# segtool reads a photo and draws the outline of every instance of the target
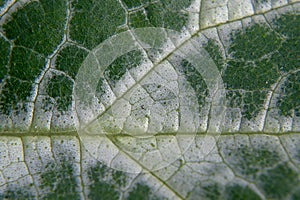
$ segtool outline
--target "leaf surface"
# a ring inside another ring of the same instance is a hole
[[[139,0],[72,1],[62,0],[25,1],[0,1],[0,184],[0,199],[299,199],[300,132],[300,70],[300,22],[298,1],[248,1],[220,0],[216,1],[164,0],[157,1]]]

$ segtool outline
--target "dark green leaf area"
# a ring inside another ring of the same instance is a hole
[[[191,4],[191,0],[184,0],[180,1],[172,0],[163,0],[161,1],[153,2],[146,5],[143,9],[136,12],[130,13],[129,21],[131,26],[136,28],[153,26],[156,27],[161,27],[168,28],[173,30],[180,31],[186,24],[188,20],[188,14],[182,10],[186,8]]]
[[[104,0],[99,1],[97,0],[93,0],[89,1],[73,1],[72,6],[76,11],[70,22],[70,37],[81,44],[90,49],[92,49],[108,38],[116,33],[118,27],[125,24],[125,12],[118,1]]]
[[[278,18],[273,21],[274,30],[257,24],[236,32],[232,34],[232,42],[228,50],[230,57],[227,62],[227,67],[223,79],[228,90],[243,90],[253,92],[257,94],[261,91],[269,90],[271,85],[275,83],[282,74],[287,72],[292,73],[300,67],[300,34],[299,30],[300,24],[300,19],[299,15],[287,14]],[[299,114],[299,91],[298,85],[299,79],[293,76],[286,86],[278,104],[281,114],[286,116],[290,115],[294,110],[297,117]],[[256,100],[251,103],[251,95],[249,99],[245,96],[242,98],[251,104],[245,106],[244,101],[240,100],[240,107],[244,116],[248,119],[254,118],[263,107],[265,92],[261,92],[261,96],[254,95]],[[231,97],[231,102],[236,95]]]
[[[25,109],[24,104],[28,99],[30,95],[32,87],[33,82],[23,81],[13,77],[12,77],[8,79],[7,79],[2,90],[0,94],[0,112],[7,115],[11,114],[12,111],[17,111],[18,113],[21,109]]]
[[[277,102],[280,112],[280,114],[286,116],[293,116],[293,112],[296,116],[300,117],[300,72],[297,72],[297,73],[290,75],[286,81],[282,89],[278,103]]]
[[[259,187],[261,187],[265,193],[266,197],[272,199],[283,199],[295,190],[295,188],[299,187],[300,179],[299,181],[298,173],[293,170],[287,163],[282,163],[284,164],[280,164],[275,167],[271,169],[267,169],[265,173],[262,173],[258,178],[258,183]]]
[[[235,33],[232,37],[232,42],[229,48],[229,53],[232,58],[227,63],[227,68],[224,75],[223,79],[228,89],[260,90],[265,88],[269,88],[271,84],[273,84],[279,76],[279,73],[277,68],[272,62],[269,58],[264,58],[264,56],[272,52],[279,47],[280,40],[274,31],[256,24],[250,27],[246,28],[246,30]]]
[[[56,69],[63,71],[75,80],[75,78],[80,67],[82,63],[86,57],[88,53],[84,50],[77,47],[73,45],[69,46],[68,46],[60,51],[57,57],[56,62]]]
[[[80,199],[80,198],[78,191],[77,192],[78,182],[74,173],[74,169],[72,165],[68,161],[64,161],[60,164],[50,163],[46,166],[45,172],[44,172],[40,175],[41,181],[41,189],[47,189],[50,191],[45,194],[43,194],[43,198],[41,199],[62,199],[60,200],[69,199],[75,199],[73,200]]]
[[[294,200],[299,200],[300,198],[300,185],[299,187],[295,189],[295,191],[291,194],[291,198],[289,199]]]
[[[300,15],[291,15],[287,14],[289,15],[284,15],[282,16],[274,22],[276,31],[283,35],[284,41],[281,46],[277,53],[272,56],[272,58],[273,62],[277,64],[281,71],[288,72],[291,70],[299,69],[300,63],[300,33],[299,29],[300,25]]]
[[[261,169],[269,168],[275,166],[279,161],[280,163],[281,159],[278,154],[277,152],[271,151],[267,149],[262,146],[257,146],[257,148],[249,147],[251,146],[242,145],[241,147],[235,148],[234,149],[230,148],[229,147],[227,156],[230,163],[232,165],[236,171],[236,173],[244,177],[255,179],[257,178],[257,173],[261,172],[263,170]]]
[[[207,88],[207,86],[201,75],[193,65],[186,60],[182,60],[181,63],[181,67],[180,71],[184,74],[187,80],[191,86],[194,90],[197,96],[198,103],[200,108],[205,104],[205,98],[208,96],[209,92]]]
[[[215,64],[219,70],[219,71],[223,71],[224,63],[224,59],[221,54],[220,49],[220,48],[216,43],[216,41],[209,39],[207,43],[204,45],[204,49],[208,52],[210,56],[213,60]]]
[[[110,199],[115,200],[119,199],[120,195],[121,188],[126,186],[127,182],[126,174],[123,172],[111,169],[100,163],[88,170],[88,177],[90,181],[89,191],[90,189],[89,199]],[[149,187],[140,183],[134,185],[132,190],[128,193],[127,200],[144,199],[153,199],[159,199],[154,195]]]
[[[50,80],[50,81],[47,88],[47,92],[50,97],[54,98],[57,104],[57,109],[60,111],[65,111],[68,109],[72,102],[72,98],[73,82],[68,78],[63,75],[54,75]]]
[[[256,145],[252,147],[244,144],[240,144],[238,148],[237,147],[225,146],[226,151],[225,152],[224,157],[227,163],[235,170],[235,174],[244,178],[256,184],[266,197],[270,199],[283,199],[293,192],[295,188],[299,186],[299,178],[297,173],[287,162],[283,162],[282,158],[276,150],[270,150],[267,144],[264,148],[264,144],[258,145],[252,141]]]
[[[118,200],[120,195],[119,192],[114,189],[113,185],[110,184],[106,182],[102,181],[97,181],[99,182],[96,182],[92,185],[90,187],[89,199],[95,200],[104,199]]]
[[[159,2],[160,3],[164,6],[164,8],[168,9],[169,10],[180,10],[186,8],[190,5],[192,1],[190,0],[184,0],[180,1],[176,0],[162,0],[158,1],[150,0],[121,0],[125,3],[126,7],[130,8],[137,7],[146,6],[147,4],[151,4]]]
[[[200,183],[200,185],[196,187],[194,191],[192,192],[198,191],[189,199],[196,199],[215,200],[259,200],[261,199],[249,186],[241,185],[234,183],[228,183],[225,185],[221,185],[218,183],[213,182],[210,182],[206,183]]]
[[[16,200],[14,199],[23,200],[33,200],[35,199],[34,195],[33,195],[24,188],[18,188],[16,189],[9,189],[4,192],[5,193],[0,194],[0,199],[11,200]]]
[[[10,70],[9,74],[14,77],[18,78],[22,80],[33,81],[40,74],[44,67],[45,63],[45,58],[39,54],[30,50],[24,48],[18,47],[14,47],[16,48],[13,48],[10,66]]]
[[[222,189],[220,185],[216,183],[211,183],[207,184],[208,183],[204,184],[200,184],[200,196],[202,197],[198,199],[216,200],[221,200],[222,193]]]
[[[227,90],[234,90],[240,93],[244,93],[242,99],[237,107],[242,109],[243,118],[250,119],[256,116],[263,107],[266,92],[270,87],[270,86],[276,82],[280,75],[280,73],[277,65],[275,65],[269,55],[271,55],[281,46],[281,39],[275,31],[257,24],[246,28],[244,30],[238,31],[232,34],[232,42],[228,50],[230,57],[226,63],[227,67],[223,76],[223,80],[226,86]],[[230,100],[228,101],[234,101],[234,96],[228,96]]]
[[[44,67],[45,63],[45,58],[39,54],[27,49],[19,47],[15,47],[12,51],[11,59],[9,67],[9,72],[10,78],[6,80],[4,86],[0,95],[0,100],[1,104],[0,109],[2,113],[9,114],[11,113],[11,111],[16,109],[18,110],[23,108],[23,103],[29,98],[32,89],[32,85],[34,81],[41,72]]]
[[[130,18],[129,25],[136,28],[149,27],[153,26],[145,13],[145,10],[137,10],[139,11],[132,12],[129,14]]]
[[[300,27],[300,15],[298,14],[284,14],[274,21],[275,29],[278,32],[283,35],[288,39],[290,39],[294,38],[299,40],[300,38],[299,25]]]
[[[145,5],[147,3],[149,3],[149,0],[122,0],[125,4],[127,8],[132,9],[130,8],[139,7]]]
[[[40,1],[35,1],[27,4],[22,8],[16,12],[12,13],[12,20],[7,23],[3,27],[5,33],[8,38],[14,40],[15,44],[26,47],[42,54],[47,55],[51,54],[53,51],[61,41],[63,36],[67,10],[66,5],[67,5],[66,1],[62,0],[42,0]]]
[[[98,99],[101,99],[104,94],[105,94],[106,88],[104,86],[105,79],[103,78],[99,78],[98,83],[96,88],[96,92],[95,94]]]
[[[1,7],[5,4],[7,0],[0,0],[0,7]]]
[[[128,200],[141,200],[139,199],[148,200],[159,200],[160,198],[153,194],[152,193],[151,189],[146,185],[140,184],[141,183],[137,183],[134,187],[129,193],[129,196],[125,199]]]
[[[278,49],[281,43],[281,40],[277,34],[269,28],[266,27],[259,24],[256,24],[236,32],[232,34],[232,42],[228,51],[233,58],[245,61],[251,61],[256,60],[267,54],[272,52],[276,49]]]
[[[261,199],[254,191],[247,186],[243,186],[235,184],[231,184],[233,185],[227,185],[225,189],[224,196],[226,200],[257,200]]]
[[[262,60],[255,63],[249,62],[243,62],[232,60],[227,62],[227,68],[223,79],[228,89],[240,89],[254,91],[252,90],[257,90],[266,89],[270,87],[276,81],[279,76],[279,73],[276,67],[273,67],[272,62],[271,64],[267,58]]]
[[[299,69],[300,63],[300,38],[293,38],[285,41],[283,43],[281,47],[278,52],[273,55],[271,59],[272,59],[272,62],[276,64],[280,70],[284,72],[288,72]]]
[[[117,82],[118,82],[127,71],[141,64],[143,58],[141,52],[137,50],[133,50],[119,57],[115,60],[106,68],[104,72],[104,76],[105,78],[112,87],[114,87]]]
[[[242,111],[245,116],[245,118],[249,119],[253,116],[256,116],[259,112],[259,111],[263,109],[263,104],[265,100],[265,95],[266,97],[267,93],[266,91],[255,91],[251,92],[246,92],[245,96],[244,97],[243,107]]]
[[[118,200],[120,196],[120,192],[118,189],[126,183],[126,177],[124,173],[113,170],[99,163],[98,162],[97,166],[91,168],[88,172],[88,177],[90,181],[91,184],[89,188],[90,189],[89,198],[90,199],[94,199],[96,200],[101,199],[105,199]],[[112,180],[108,180],[108,178],[112,178]]]
[[[179,11],[188,7],[192,2],[192,0],[180,0],[182,1],[174,0],[161,0],[161,2],[164,6],[166,8],[169,10],[174,10]]]
[[[255,62],[245,62],[234,60],[229,60],[226,64],[227,66],[226,73],[223,78],[226,85],[227,91],[228,103],[230,107],[235,108],[241,108],[243,115],[246,119],[250,119],[254,116],[258,114],[263,107],[263,105],[267,91],[266,89],[270,87],[274,82],[277,78],[279,71],[273,67],[269,59],[262,59]],[[209,40],[204,47],[214,61],[220,71],[223,71],[224,67],[224,60],[218,47],[215,41]]]
[[[7,74],[7,66],[9,58],[10,49],[10,45],[6,40],[5,42],[4,38],[0,37],[0,68],[0,84],[6,76]]]

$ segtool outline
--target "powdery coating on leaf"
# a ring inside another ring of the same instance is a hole
[[[163,49],[164,46],[174,46],[181,33],[163,29],[146,28],[144,29],[137,29],[132,32],[125,32],[112,37],[97,47],[93,51],[84,62],[77,75],[74,93],[76,100],[75,108],[78,115],[79,122],[77,130],[85,146],[89,151],[94,152],[94,147],[90,141],[94,136],[99,140],[97,148],[104,149],[105,141],[109,142],[118,154],[116,161],[107,164],[111,167],[121,170],[133,172],[140,172],[140,166],[134,167],[126,161],[126,157],[130,157],[135,162],[151,171],[159,169],[173,162],[186,150],[193,139],[193,135],[197,134],[199,130],[200,119],[198,118],[200,109],[198,108],[196,99],[197,93],[191,88],[182,71],[176,63],[183,58],[194,65],[196,71],[202,75],[207,86],[211,100],[210,121],[208,125],[208,132],[218,133],[219,127],[224,119],[225,99],[225,90],[218,70],[205,50],[195,48],[196,42],[178,43],[179,50],[172,53],[176,56],[171,60],[167,59],[169,52]],[[144,62],[144,66],[148,67],[147,71],[140,71],[139,66],[125,68],[126,72],[121,80],[126,88],[118,88],[112,80],[105,73],[114,60],[137,49],[144,50],[150,49],[160,51],[161,58],[153,62]],[[98,100],[95,100],[99,78],[101,84],[107,84]],[[185,142],[180,142],[182,135],[186,135]],[[157,39],[163,41],[157,44]],[[136,74],[135,78],[130,74]],[[100,160],[105,161],[105,157]],[[153,34],[148,35],[149,31]]]
[[[1,198],[9,197],[14,198],[30,197],[34,199],[58,198],[87,199],[96,198],[102,195],[113,198],[131,199],[140,195],[140,190],[144,191],[145,198],[172,199],[227,199],[247,197],[255,197],[255,199],[283,199],[297,196],[299,189],[299,175],[300,151],[299,146],[300,142],[298,134],[283,135],[279,137],[257,134],[252,135],[220,136],[218,143],[212,151],[208,154],[201,152],[201,146],[204,136],[196,136],[193,143],[180,159],[166,167],[151,173],[127,173],[114,170],[98,162],[81,146],[78,138],[73,136],[41,137],[26,136],[21,140],[17,137],[9,137],[1,139],[1,162],[7,157],[7,162],[0,163]]]
[[[222,132],[232,132],[247,131],[244,135],[235,135],[221,136],[217,147],[208,153],[200,146],[214,144],[218,141],[212,137],[197,137],[183,156],[167,167],[149,174],[124,174],[111,170],[96,162],[94,158],[99,157],[114,166],[120,166],[120,162],[126,161],[132,169],[135,163],[130,163],[128,157],[120,155],[108,141],[103,141],[104,148],[97,149],[97,144],[93,145],[95,152],[87,152],[79,147],[78,139],[70,137],[2,137],[1,145],[0,198],[39,199],[48,197],[59,198],[90,199],[98,195],[97,191],[115,198],[130,199],[137,197],[143,192],[143,198],[196,199],[270,199],[299,199],[299,134],[280,134],[286,132],[299,132],[297,88],[298,68],[297,61],[298,50],[297,41],[299,30],[297,24],[299,10],[297,2],[289,0],[290,4],[279,9],[274,9],[286,5],[289,1],[242,1],[238,3],[234,0],[224,1],[200,1],[194,2],[189,8],[179,9],[179,15],[189,21],[187,27],[191,34],[182,34],[183,38],[188,39],[202,27],[213,27],[200,33],[206,36],[198,38],[201,44],[207,44],[206,49],[223,75],[226,70],[228,58],[228,49],[232,41],[228,35],[235,29],[241,30],[258,23],[266,28],[257,31],[263,38],[267,26],[276,32],[282,40],[274,55],[266,47],[267,54],[263,55],[259,66],[264,66],[266,59],[271,57],[274,65],[280,63],[280,71],[283,72],[275,84],[265,83],[271,89],[262,93],[247,91],[247,95],[233,94],[232,108],[227,109],[225,126]],[[28,126],[44,128],[52,134],[59,127],[58,134],[73,134],[60,132],[67,127],[66,122],[73,122],[72,113],[68,111],[60,112],[53,105],[57,103],[53,100],[46,110],[42,100],[48,96],[44,87],[53,75],[68,77],[71,81],[76,75],[78,67],[90,50],[71,39],[66,21],[62,42],[54,51],[52,58],[43,62],[42,83],[22,82],[13,76],[6,93],[16,91],[26,99],[33,84],[38,96],[34,104],[34,116],[31,109],[32,103],[25,105],[26,112],[13,110],[9,118],[1,116],[1,129],[13,132],[12,128],[28,130]],[[149,26],[145,10],[147,3],[142,2],[142,6],[131,10],[124,5],[124,10],[129,12],[130,19],[126,24],[131,27],[134,20],[137,26]],[[165,64],[163,70],[159,69],[155,73],[175,82],[179,78],[170,65]],[[2,40],[0,53],[11,55],[13,48],[18,48],[0,31]],[[207,128],[207,107],[201,105],[201,132]],[[142,53],[142,57],[148,55],[152,62],[159,60],[160,51],[153,49]],[[250,116],[257,107],[262,109],[259,116],[247,121],[242,111],[249,110]],[[0,57],[0,71],[7,77],[7,64],[9,56]],[[249,135],[248,131],[278,132],[280,136]],[[121,77],[116,78],[118,83],[131,83],[132,79],[126,73]],[[157,148],[158,142],[153,140],[143,147],[147,150]],[[207,94],[203,83],[193,83],[201,94]],[[66,16],[75,16],[77,11],[68,4]],[[151,92],[150,98],[163,99],[166,97],[157,95],[156,91],[170,91],[163,89]],[[174,21],[158,20],[164,27],[172,25]],[[173,64],[179,68],[181,64],[175,56]],[[132,147],[121,140],[122,148]],[[255,40],[254,48],[260,45],[262,40]],[[1,79],[0,87],[2,96],[2,89],[6,81]],[[199,103],[206,99],[198,96],[195,101]],[[26,49],[27,54],[38,55],[30,49]],[[16,103],[19,97],[7,95]],[[185,137],[181,137],[178,141],[184,146]],[[169,16],[163,10],[163,14],[172,19],[178,13]],[[8,15],[4,15],[0,20],[3,24]],[[123,84],[119,84],[117,91],[124,89]],[[280,19],[281,13],[290,13]],[[197,75],[194,79],[201,81],[201,77]],[[257,102],[264,102],[263,107],[259,106]],[[14,52],[14,59],[18,57],[18,52]],[[127,25],[116,28],[120,31]],[[16,9],[10,9],[8,13],[13,13]],[[171,118],[170,122],[175,122],[177,118]],[[184,24],[182,20],[174,25]],[[134,80],[138,74],[131,74]],[[169,45],[163,49],[173,49]],[[184,63],[193,69],[192,64]],[[261,83],[267,77],[262,76]],[[117,107],[112,113],[118,113]],[[169,156],[168,152],[161,156]],[[143,70],[148,68],[143,64]],[[28,90],[21,90],[26,86]],[[91,14],[86,18],[95,16]],[[191,18],[190,12],[194,12]],[[59,56],[64,57],[60,61]],[[185,17],[188,12],[189,18]],[[153,162],[150,166],[157,164]],[[73,68],[70,63],[74,63]]]

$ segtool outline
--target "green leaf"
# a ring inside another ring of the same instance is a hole
[[[251,1],[221,0],[181,0],[71,0],[9,1],[0,1],[0,199],[229,199],[300,199],[300,84],[300,1],[259,0]]]

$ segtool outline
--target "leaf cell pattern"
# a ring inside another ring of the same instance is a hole
[[[300,142],[299,59],[300,52],[299,17],[300,5],[298,0],[272,0],[252,1],[220,0],[216,1],[192,0],[133,0],[73,1],[65,0],[13,1],[0,1],[0,185],[0,199],[181,199],[299,199]],[[123,40],[116,39],[119,34],[124,35]]]

